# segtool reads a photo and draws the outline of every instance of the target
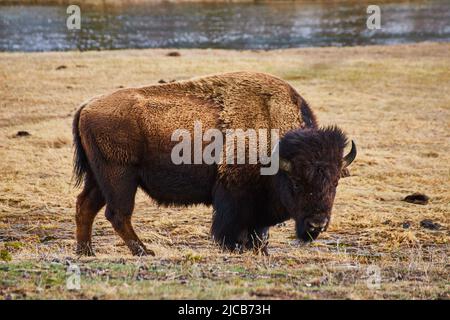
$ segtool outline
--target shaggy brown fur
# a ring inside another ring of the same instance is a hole
[[[244,196],[246,185],[261,185],[259,165],[173,165],[170,158],[171,150],[177,142],[170,141],[173,131],[180,128],[193,131],[194,122],[200,120],[204,130],[215,127],[223,130],[236,128],[247,129],[279,129],[281,136],[295,129],[308,129],[318,130],[316,120],[308,105],[296,91],[285,81],[267,74],[243,72],[209,76],[186,81],[144,87],[119,90],[111,94],[94,98],[82,106],[75,115],[73,130],[76,150],[75,171],[79,183],[84,176],[84,191],[78,196],[76,213],[78,252],[84,254],[92,254],[91,237],[92,223],[98,211],[106,204],[106,217],[134,254],[150,253],[134,232],[131,223],[131,218],[136,190],[140,187],[160,204],[167,205],[213,204],[217,212],[217,201],[237,185]],[[212,231],[217,241],[225,241],[230,247],[242,237],[263,236],[267,228],[254,228],[245,224],[246,233],[238,230],[232,235]],[[342,153],[340,144],[336,154]]]

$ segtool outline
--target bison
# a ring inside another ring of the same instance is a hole
[[[357,155],[354,142],[348,155],[342,156],[348,140],[339,127],[319,127],[315,116],[305,100],[285,81],[267,74],[247,72],[236,72],[198,78],[190,80],[135,88],[121,89],[110,94],[95,97],[81,106],[74,116],[73,129],[75,151],[74,170],[77,185],[84,183],[84,187],[76,201],[77,254],[94,255],[91,241],[92,225],[97,213],[106,205],[105,216],[134,255],[153,254],[136,235],[131,222],[136,192],[139,187],[160,205],[168,206],[173,205],[185,206],[197,204],[212,205],[213,211],[211,231],[213,239],[223,247],[231,250],[260,249],[266,252],[269,227],[289,219],[295,219],[297,237],[305,241],[313,240],[328,227],[339,178],[348,175],[347,167]],[[261,175],[259,169],[261,165],[216,163],[212,164],[173,164],[170,155],[175,143],[171,138],[172,133],[178,128],[192,128],[193,121],[201,121],[204,128],[216,128],[222,131],[232,128],[279,129],[281,139],[278,144],[280,169],[275,175]]]

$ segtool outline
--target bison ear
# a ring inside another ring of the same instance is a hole
[[[282,158],[279,158],[279,168],[284,171],[290,173],[292,169],[292,165],[290,161]]]

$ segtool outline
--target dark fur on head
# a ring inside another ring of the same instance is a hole
[[[341,174],[343,162],[343,151],[347,144],[347,137],[338,127],[333,126],[317,129],[301,129],[288,132],[280,141],[280,158],[290,163],[290,170],[281,172],[278,176],[277,186],[280,200],[291,218],[295,219],[297,236],[306,241],[315,239],[322,231],[326,230],[330,221],[332,208],[336,192],[336,188]]]

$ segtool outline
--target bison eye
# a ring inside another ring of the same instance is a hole
[[[292,181],[292,186],[294,190],[294,191],[298,192],[297,191],[301,190],[302,187],[299,181]]]

